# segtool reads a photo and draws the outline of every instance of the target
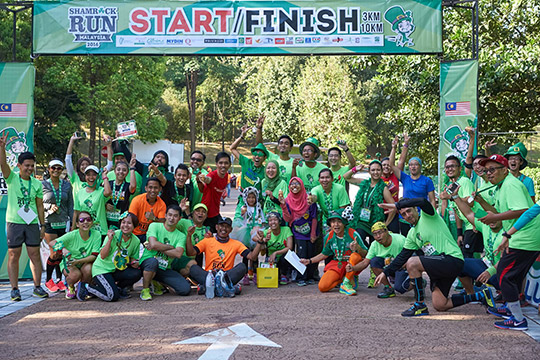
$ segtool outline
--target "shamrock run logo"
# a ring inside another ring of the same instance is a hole
[[[118,7],[102,7],[70,7],[68,11],[69,29],[67,31],[75,36],[73,42],[81,42],[86,43],[86,48],[99,48],[102,43],[113,42],[112,37],[117,31]]]
[[[13,127],[7,127],[1,130],[1,135],[7,135],[6,145],[7,161],[9,165],[13,168],[17,165],[18,156],[22,153],[28,151],[28,146],[26,142],[26,134],[23,132],[19,132]]]
[[[391,24],[392,30],[398,36],[391,36],[387,37],[387,40],[395,42],[397,47],[413,47],[414,43],[410,36],[414,31],[416,26],[414,25],[413,18],[413,13],[409,10],[405,11],[401,6],[397,5],[391,7],[386,10],[384,17],[387,22]]]

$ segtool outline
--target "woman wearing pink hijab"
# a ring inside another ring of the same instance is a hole
[[[284,220],[288,223],[292,231],[297,247],[297,253],[300,258],[309,258],[315,255],[315,242],[317,238],[317,204],[308,204],[308,197],[303,183],[301,179],[297,177],[292,177],[289,183],[289,195],[285,198],[280,192],[279,198]],[[317,268],[318,264],[309,264],[304,274],[299,276],[297,286],[303,286],[314,283],[313,275]]]

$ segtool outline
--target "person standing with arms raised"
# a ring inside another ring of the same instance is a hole
[[[279,172],[284,181],[289,184],[292,174],[293,160],[290,156],[290,153],[293,147],[293,142],[292,138],[288,135],[284,134],[279,137],[278,142],[277,148],[278,154],[276,154],[269,152],[267,160],[276,160],[279,165]],[[262,130],[264,123],[266,117],[262,116],[257,120],[256,129],[256,144],[263,144]]]

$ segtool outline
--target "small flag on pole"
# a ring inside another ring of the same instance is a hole
[[[470,102],[468,101],[466,102],[447,102],[445,105],[445,116],[450,116],[469,115],[471,114],[470,109]]]
[[[7,118],[26,118],[27,116],[27,104],[18,104],[0,103],[0,118],[4,117]]]

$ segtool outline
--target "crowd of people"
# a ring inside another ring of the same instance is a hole
[[[142,279],[141,300],[149,300],[168,291],[181,296],[191,295],[193,286],[199,295],[229,297],[240,294],[244,285],[256,284],[256,271],[260,257],[279,270],[279,284],[305,286],[317,283],[320,292],[338,291],[348,296],[357,295],[358,275],[368,267],[371,275],[368,287],[383,286],[377,298],[386,299],[399,295],[411,296],[413,303],[402,316],[429,315],[424,290],[429,283],[434,310],[443,311],[473,302],[485,305],[488,313],[501,318],[494,326],[504,329],[525,330],[528,325],[521,309],[520,298],[526,273],[540,253],[540,240],[535,235],[540,229],[540,206],[535,202],[534,183],[520,171],[527,166],[526,150],[522,143],[511,146],[505,154],[475,154],[474,141],[470,141],[468,157],[463,161],[451,154],[444,163],[446,185],[436,197],[433,181],[422,173],[422,160],[411,156],[407,164],[409,137],[405,134],[396,166],[399,138],[394,139],[389,156],[364,164],[358,164],[344,140],[327,150],[327,166],[321,160],[320,142],[313,136],[299,145],[300,158],[290,157],[294,145],[291,137],[285,134],[278,139],[275,153],[268,150],[262,140],[264,117],[257,119],[255,141],[249,158],[237,151],[251,127],[242,127],[240,136],[230,145],[230,151],[241,167],[237,180],[240,193],[233,219],[221,216],[223,198],[230,188],[231,155],[225,151],[216,154],[214,171],[205,167],[206,155],[197,149],[191,152],[188,164],[178,164],[172,172],[167,152],[157,151],[149,165],[142,164],[130,150],[126,140],[105,139],[108,155],[107,165],[100,169],[87,157],[78,158],[75,168],[72,153],[78,138],[75,134],[70,140],[65,159],[51,159],[42,182],[34,178],[35,157],[31,152],[20,153],[16,172],[7,164],[5,147],[7,135],[0,137],[0,168],[8,186],[7,231],[9,275],[12,301],[22,300],[18,286],[19,261],[23,243],[27,248],[34,280],[34,296],[47,297],[49,293],[64,292],[66,299],[115,301],[132,296],[133,285]],[[46,291],[41,285],[40,243],[46,241],[50,252],[46,265]],[[307,269],[302,274],[284,258],[289,251],[295,252]],[[349,183],[358,186],[354,201],[350,202]],[[318,264],[324,260],[324,273],[319,275]],[[234,262],[238,254],[242,262]]]

